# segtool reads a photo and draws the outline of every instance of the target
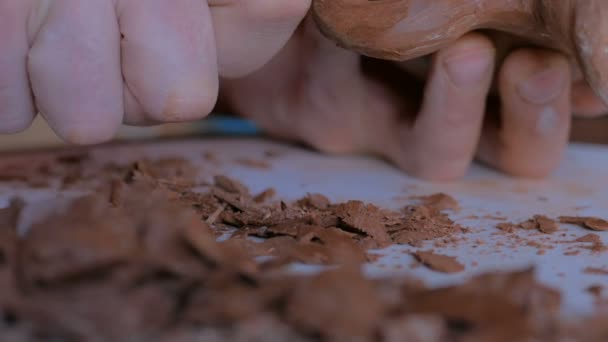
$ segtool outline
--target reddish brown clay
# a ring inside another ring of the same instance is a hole
[[[371,57],[401,61],[425,55],[436,51],[469,32],[480,29],[490,29],[514,34],[533,44],[558,50],[568,55],[580,67],[589,83],[598,94],[608,103],[608,21],[602,19],[608,17],[608,1],[601,0],[400,0],[314,0],[312,13],[322,32],[341,46]]]

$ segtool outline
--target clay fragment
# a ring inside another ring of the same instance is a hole
[[[325,196],[321,194],[313,193],[315,194],[309,194],[297,202],[298,205],[304,207],[308,207],[321,210],[325,210],[329,207],[331,203],[329,199]]]
[[[608,221],[600,218],[595,217],[573,216],[560,216],[559,219],[561,223],[574,224],[587,229],[597,231],[608,231]]]
[[[603,292],[604,290],[604,286],[599,284],[595,284],[588,287],[587,287],[586,291],[595,297],[598,298],[602,297]]]
[[[583,272],[587,274],[600,275],[608,275],[608,268],[604,268],[594,267],[589,266],[584,269]]]
[[[257,203],[262,203],[273,198],[276,194],[276,190],[273,188],[269,188],[254,196],[253,200]]]
[[[509,222],[502,222],[496,225],[497,228],[505,232],[510,233],[514,233],[517,229],[532,230],[537,230],[542,233],[547,234],[552,234],[559,230],[556,221],[543,215],[535,215],[535,216],[525,221],[516,224]]]
[[[502,231],[508,233],[513,233],[518,229],[518,225],[511,223],[507,222],[503,222],[496,225],[496,227]]]
[[[271,164],[267,162],[262,160],[258,160],[243,158],[236,160],[236,163],[249,168],[264,170],[270,170],[272,166],[271,165]]]
[[[367,340],[372,338],[386,309],[384,304],[376,293],[372,282],[362,277],[358,272],[350,270],[338,270],[329,272],[307,279],[303,279],[296,288],[293,295],[289,300],[287,306],[287,319],[300,329],[309,334],[319,334],[327,339],[345,339],[354,338]],[[355,302],[366,310],[343,310],[351,304]]]
[[[597,244],[599,243],[600,245],[602,241],[600,236],[596,234],[590,233],[592,234],[587,234],[576,239],[575,242],[592,243]]]
[[[379,245],[389,244],[391,240],[383,223],[380,209],[372,204],[365,204],[360,201],[350,201],[343,204],[338,204],[334,210],[342,225],[343,225],[349,230],[367,235],[378,241]]]
[[[437,193],[432,195],[426,196],[413,196],[412,199],[418,200],[422,202],[421,204],[425,206],[433,208],[438,211],[449,210],[458,211],[460,208],[458,201],[451,196],[444,193]]]
[[[434,253],[430,251],[420,251],[413,254],[420,263],[433,270],[444,273],[456,273],[464,271],[465,267],[460,263],[459,263],[455,257],[444,255]]]
[[[490,273],[477,277],[461,286],[412,293],[407,299],[412,311],[422,314],[433,313],[445,318],[447,323],[462,329],[460,337],[477,341],[504,341],[521,340],[528,336],[545,336],[550,339],[552,327],[559,312],[561,298],[559,293],[537,283],[534,279],[533,270],[526,270],[508,274]]]
[[[526,230],[532,230],[536,229],[540,232],[547,234],[552,234],[558,230],[557,223],[553,220],[543,215],[536,215],[530,219],[519,224],[519,227]]]
[[[226,192],[241,195],[245,195],[245,196],[249,195],[249,189],[242,183],[229,177],[222,175],[216,175],[214,178],[214,183],[216,187]]]

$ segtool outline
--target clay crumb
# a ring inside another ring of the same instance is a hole
[[[574,240],[574,242],[590,243],[599,244],[601,243],[601,239],[599,235],[591,233],[580,237]]]
[[[537,225],[537,229],[541,232],[547,234],[551,234],[557,231],[558,229],[557,222],[554,220],[542,215],[537,215],[533,218],[536,220]]]
[[[236,163],[246,167],[256,169],[267,170],[271,169],[271,164],[265,161],[245,158],[241,158],[235,160]]]
[[[608,268],[591,267],[587,267],[582,271],[587,274],[600,275],[608,275]]]
[[[227,192],[242,195],[249,195],[249,189],[242,183],[227,176],[223,175],[216,175],[214,178],[214,182],[215,186]]]
[[[271,199],[275,196],[276,196],[276,190],[273,188],[269,188],[254,196],[253,200],[257,203],[263,203]]]
[[[451,196],[444,193],[437,193],[432,195],[424,196],[413,196],[409,198],[420,201],[422,205],[432,208],[439,211],[448,210],[458,211],[460,208],[458,201]]]
[[[434,253],[430,251],[421,251],[413,253],[413,254],[416,259],[421,263],[430,269],[438,272],[447,273],[458,273],[464,271],[465,267],[464,265],[457,261],[455,257],[444,255]]]
[[[537,230],[542,233],[547,234],[552,234],[558,230],[558,226],[556,221],[546,216],[542,215],[535,215],[535,216],[525,221],[521,222],[517,224],[507,222],[503,222],[496,225],[496,229],[497,228],[505,232],[512,233],[518,229],[529,230]]]
[[[324,210],[328,208],[331,203],[329,199],[325,196],[321,194],[315,193],[311,193],[313,194],[308,194],[297,202],[298,205],[304,207],[308,207],[320,210]]]
[[[600,218],[595,217],[577,216],[562,216],[558,218],[561,223],[578,225],[583,228],[596,231],[608,231],[608,221]]]
[[[511,223],[507,222],[503,222],[496,225],[496,228],[504,232],[509,233],[514,233],[518,227],[516,224]]]
[[[586,288],[586,291],[596,298],[600,298],[602,295],[604,288],[604,286],[600,284],[593,284]]]
[[[219,161],[215,153],[211,151],[206,151],[204,152],[203,152],[202,156],[205,161],[216,164],[220,162]]]
[[[278,150],[273,150],[269,149],[264,151],[264,157],[271,159],[275,159],[279,157],[284,153]]]
[[[481,217],[483,219],[499,221],[507,221],[508,219],[508,218],[504,216],[490,215],[485,215]]]

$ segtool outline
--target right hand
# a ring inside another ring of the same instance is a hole
[[[114,136],[122,122],[139,125],[194,120],[206,116],[215,106],[220,78],[242,77],[260,69],[283,47],[309,9],[310,0],[38,0],[0,0],[0,133],[18,132],[28,127],[37,112],[41,113],[58,135],[71,143],[86,144],[105,142]]]

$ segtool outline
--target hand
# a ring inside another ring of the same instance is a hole
[[[572,87],[573,76],[567,59],[554,52],[531,49],[518,49],[507,56],[496,75],[496,86],[500,106],[486,106],[496,64],[496,48],[488,38],[478,33],[469,34],[435,54],[424,85],[403,70],[420,70],[417,60],[398,66],[374,61],[363,63],[357,54],[338,48],[319,33],[310,20],[301,27],[283,50],[265,67],[251,76],[237,80],[223,80],[221,93],[223,100],[233,111],[252,118],[264,129],[274,136],[305,143],[328,153],[371,153],[386,158],[412,175],[429,180],[450,180],[462,177],[475,157],[509,174],[525,177],[545,177],[556,167],[567,144],[573,103],[577,112],[596,115],[604,110],[599,100],[593,96],[589,89],[578,83]]]
[[[112,138],[122,122],[133,124],[146,124],[192,120],[205,116],[213,109],[217,98],[219,76],[228,78],[242,76],[260,68],[284,45],[308,10],[311,0],[258,0],[252,1],[218,0],[0,0],[0,134],[25,130],[38,110],[58,134],[70,143],[87,144],[102,142]]]

